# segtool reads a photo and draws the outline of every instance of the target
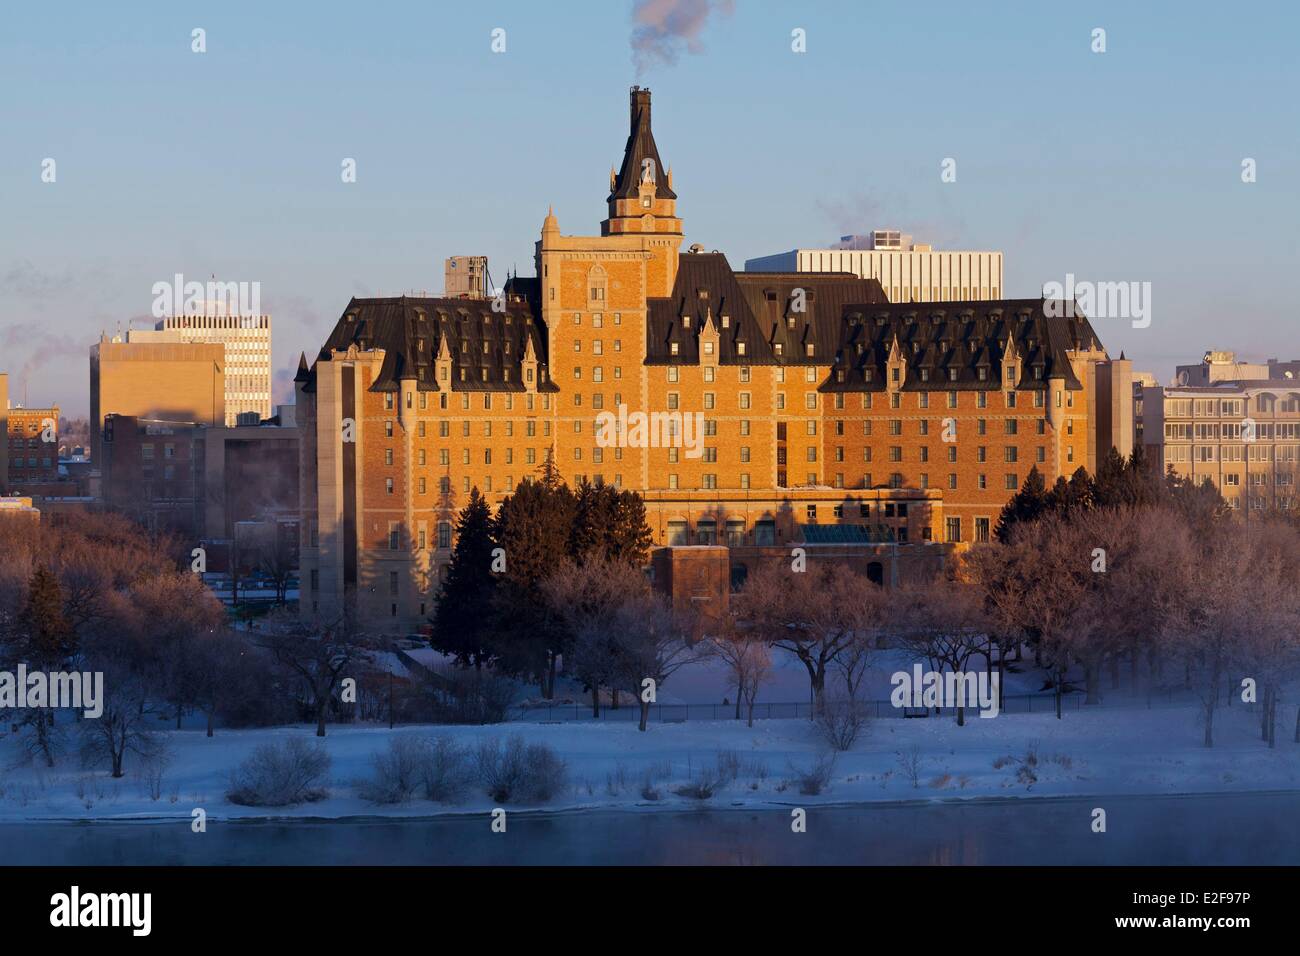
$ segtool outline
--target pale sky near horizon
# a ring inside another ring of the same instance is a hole
[[[832,242],[840,235],[890,225],[941,248],[1003,250],[1007,296],[1036,296],[1046,281],[1150,281],[1153,321],[1143,330],[1111,318],[1093,322],[1105,346],[1162,378],[1214,347],[1252,358],[1300,358],[1299,313],[1289,286],[1300,269],[1300,71],[1294,51],[1300,12],[1296,3],[905,3],[669,0],[561,3],[148,3],[23,4],[0,15],[0,372],[9,372],[11,399],[47,405],[86,415],[89,347],[101,333],[149,316],[153,284],[173,277],[258,282],[274,324],[274,370],[282,402],[300,350],[312,357],[351,296],[441,289],[444,256],[486,253],[498,284],[512,268],[532,275],[532,248],[551,203],[564,233],[593,234],[604,216],[609,167],[619,161],[627,130],[627,87],[636,82],[653,89],[656,142],[673,175],[687,242],[723,251],[738,270],[747,258]],[[957,182],[940,182],[940,163],[955,158]],[[357,183],[341,182],[343,159],[357,160]],[[191,52],[191,30],[205,29],[207,53]],[[792,29],[806,30],[807,53],[791,52]],[[1241,162],[1255,159],[1257,182],[1242,183]],[[1091,52],[1095,27],[1106,29],[1106,53]],[[506,52],[492,53],[492,29],[505,29]],[[44,159],[56,160],[57,181],[41,182]]]

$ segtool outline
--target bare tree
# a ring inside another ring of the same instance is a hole
[[[100,631],[86,649],[86,665],[91,671],[103,674],[102,714],[96,719],[88,719],[81,722],[83,760],[90,765],[107,764],[114,779],[123,777],[126,754],[132,753],[147,760],[160,759],[164,744],[152,730],[158,716],[149,689],[147,653],[129,629],[116,621]]]
[[[864,576],[841,564],[814,565],[803,571],[794,571],[783,563],[761,568],[749,577],[738,599],[737,613],[742,625],[763,638],[771,645],[792,655],[807,669],[814,701],[814,717],[824,707],[827,670],[863,635],[874,633],[880,624],[885,604],[884,591]]]
[[[206,736],[213,737],[217,714],[245,699],[252,691],[254,681],[249,679],[249,669],[257,666],[252,657],[251,647],[238,632],[222,628],[200,638],[194,650],[196,677],[194,684],[194,701],[206,717]]]
[[[620,605],[614,618],[615,658],[618,683],[633,694],[640,706],[639,730],[647,730],[650,706],[671,675],[684,666],[707,659],[713,650],[711,641],[694,638],[696,622],[675,613],[665,597],[649,590],[631,596]]]
[[[726,633],[713,638],[714,652],[727,666],[737,690],[735,714],[736,719],[740,719],[743,704],[747,713],[747,724],[752,728],[755,703],[760,687],[771,679],[772,661],[769,646],[762,638],[750,633],[729,628]]]
[[[571,660],[565,660],[566,668],[584,683],[591,692],[593,717],[599,717],[601,687],[617,688],[619,644],[616,633],[616,617],[626,601],[643,599],[650,593],[646,577],[639,567],[629,562],[590,558],[581,565],[567,558],[542,581],[541,590],[551,613],[571,632]]]
[[[325,737],[326,716],[336,688],[356,663],[367,655],[369,643],[363,636],[355,633],[350,621],[344,616],[308,621],[301,621],[284,616],[273,621],[274,629],[262,638],[278,665],[295,678],[303,691],[307,706],[317,721],[316,737]]]
[[[922,583],[905,585],[895,590],[891,596],[888,629],[895,643],[929,665],[931,671],[941,675],[946,672],[968,674],[971,658],[985,651],[989,625],[984,613],[983,596],[975,585],[948,578],[939,578]],[[957,725],[964,725],[964,700],[954,701]]]
[[[288,585],[298,567],[298,554],[294,543],[276,527],[272,533],[271,540],[263,545],[259,550],[258,568],[272,584],[276,593],[276,604],[281,607],[286,603]]]

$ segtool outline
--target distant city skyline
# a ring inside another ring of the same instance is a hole
[[[686,241],[724,252],[736,270],[749,258],[798,247],[829,247],[844,235],[894,227],[938,248],[994,249],[1005,254],[1005,296],[1034,297],[1051,281],[1150,282],[1151,325],[1102,318],[1093,323],[1104,345],[1165,380],[1210,349],[1234,350],[1243,360],[1300,358],[1290,282],[1298,260],[1300,121],[1287,78],[1300,14],[1279,2],[1231,19],[1209,4],[1041,9],[1031,3],[864,8],[861,4],[701,3],[590,4],[561,20],[534,6],[504,2],[487,9],[396,3],[366,9],[324,2],[307,13],[239,4],[204,11],[146,2],[126,11],[89,4],[9,10],[0,44],[0,81],[10,93],[0,171],[0,361],[12,399],[87,415],[89,349],[103,331],[153,328],[153,285],[178,275],[260,284],[262,310],[274,319],[273,401],[286,402],[300,350],[313,357],[350,297],[442,288],[446,257],[486,254],[495,285],[513,270],[532,275],[532,252],[550,205],[564,234],[594,232],[626,132],[626,88],[637,82],[654,90],[656,138],[674,180]],[[1091,51],[1093,29],[1106,29],[1106,53]],[[807,53],[791,52],[794,29],[806,31]],[[193,29],[202,28],[207,52],[192,53]],[[341,181],[344,161],[356,160],[356,182]],[[1244,160],[1255,161],[1257,182],[1242,182]],[[940,180],[944,160],[955,160],[955,182]],[[661,17],[668,8],[689,8],[695,17]],[[41,181],[50,158],[56,181]]]

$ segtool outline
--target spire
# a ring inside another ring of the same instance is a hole
[[[553,205],[548,207],[548,213],[543,224],[542,231],[544,234],[549,233],[559,234],[559,229],[558,222],[554,214]]]
[[[305,357],[305,352],[300,352],[300,357],[296,374],[293,382],[306,381],[309,377],[309,369],[307,361]]]
[[[676,199],[657,149],[651,126],[651,91],[634,85],[630,91],[630,130],[621,167],[617,175],[613,178],[608,203],[620,198],[627,199],[637,198],[643,177],[652,176],[655,183],[655,198],[660,199]]]

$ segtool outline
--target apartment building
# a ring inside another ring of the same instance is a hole
[[[1295,507],[1297,461],[1300,456],[1300,383],[1290,387],[1285,381],[1248,382],[1222,381],[1214,385],[1153,387],[1142,389],[1142,410],[1147,453],[1153,464],[1197,481],[1207,478],[1217,487],[1231,508],[1246,513]]]

